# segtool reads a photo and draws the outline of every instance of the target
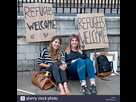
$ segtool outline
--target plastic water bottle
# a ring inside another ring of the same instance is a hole
[[[49,71],[47,71],[45,75],[46,76],[48,76],[49,75]]]

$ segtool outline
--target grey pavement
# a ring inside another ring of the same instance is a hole
[[[34,85],[31,81],[34,74],[22,75],[21,74],[19,75],[18,73],[17,78],[17,89],[19,89],[31,92],[36,93],[36,95],[59,95],[58,92],[59,94],[59,89],[58,87],[56,92],[53,88],[48,90],[41,90],[38,86]],[[95,79],[96,77],[96,85],[97,91],[97,95],[120,95],[120,76],[109,76],[107,77],[111,80],[110,81],[106,81],[102,80],[98,77],[96,75]],[[68,80],[68,87],[72,94],[73,95],[84,95],[84,94],[80,92],[80,84],[79,80]],[[17,95],[31,95],[23,92],[17,91]],[[89,79],[87,76],[87,84],[88,88],[90,86]]]

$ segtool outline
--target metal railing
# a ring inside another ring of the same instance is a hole
[[[17,13],[23,13],[22,6],[23,8],[23,3],[48,3],[53,4],[54,12],[54,14],[71,14],[86,13],[97,13],[112,14],[120,14],[120,0],[17,0]]]

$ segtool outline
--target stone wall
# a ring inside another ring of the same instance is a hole
[[[25,33],[25,24],[24,17],[22,16],[17,16],[17,71],[32,71],[39,70],[39,66],[37,64],[37,60],[39,53],[39,44],[38,42],[34,42],[30,43],[26,42]],[[118,68],[120,68],[120,17],[116,16],[105,16],[105,20],[106,24],[108,38],[109,44],[109,48],[97,49],[97,52],[116,51],[118,51]],[[75,16],[55,16],[56,24],[57,29],[56,30],[57,35],[61,36],[62,40],[62,49],[65,49],[68,43],[69,36],[72,34],[80,34],[78,33],[77,24],[77,17]],[[47,42],[41,42],[41,49],[49,45],[49,41]],[[90,57],[90,53],[95,51],[93,50],[86,50],[88,57]]]

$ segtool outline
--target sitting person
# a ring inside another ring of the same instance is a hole
[[[90,95],[95,94],[93,95],[97,94],[96,86],[95,81],[95,74],[93,64],[91,60],[91,59],[88,58],[85,51],[83,50],[81,50],[79,36],[72,34],[74,35],[70,36],[68,45],[65,50],[65,60],[67,64],[68,68],[66,69],[69,79],[77,79],[79,78],[81,84],[81,88],[80,91],[84,93],[86,95]],[[88,87],[87,89],[86,80],[86,73],[88,74],[90,81],[90,90],[92,91],[89,91]]]
[[[61,48],[61,38],[59,36],[56,36],[52,37],[52,38],[50,42],[49,47],[47,47],[43,48],[43,49],[40,53],[39,57],[38,58],[38,65],[42,67],[42,71],[48,71],[52,73],[54,78],[56,82],[59,87],[60,92],[58,93],[61,95],[71,95],[71,94],[68,88],[67,83],[68,81],[66,76],[66,72],[67,64],[65,62],[65,53]],[[63,87],[64,85],[64,89]]]

